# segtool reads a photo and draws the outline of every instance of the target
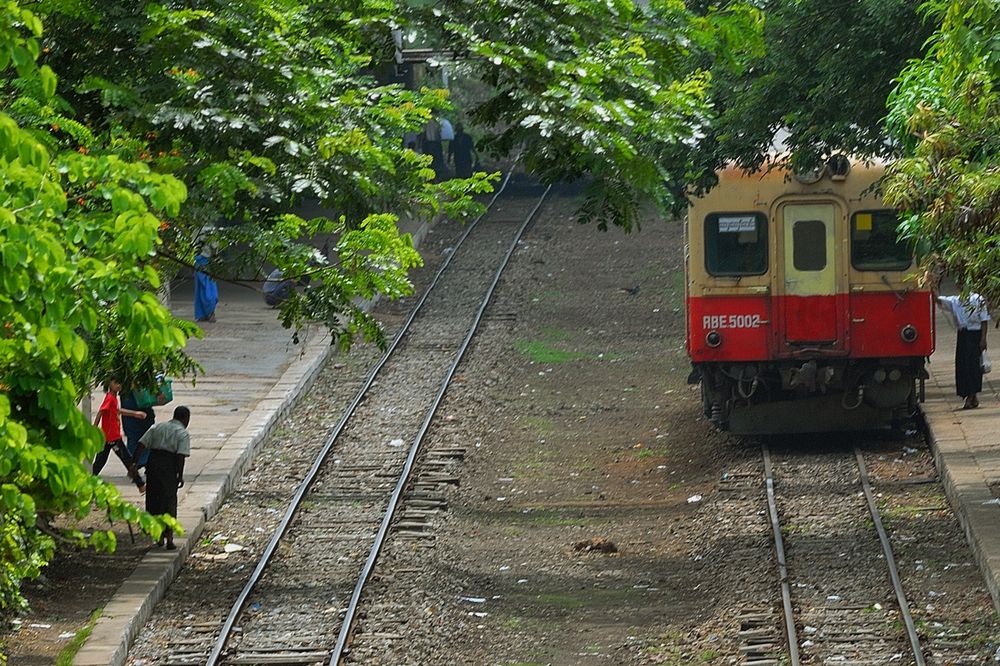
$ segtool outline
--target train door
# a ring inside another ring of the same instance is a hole
[[[842,334],[843,300],[838,298],[838,281],[837,232],[839,209],[835,202],[823,203],[786,203],[780,207],[779,219],[781,226],[782,250],[781,273],[778,277],[782,288],[780,334],[785,351],[791,351],[803,348],[822,348],[832,351],[844,348],[844,338]]]

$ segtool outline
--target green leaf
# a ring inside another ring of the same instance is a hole
[[[42,65],[39,70],[39,75],[42,85],[43,93],[48,99],[55,95],[57,84],[57,77],[51,68],[47,65]]]

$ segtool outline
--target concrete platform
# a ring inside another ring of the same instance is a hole
[[[957,332],[951,321],[938,310],[937,323],[937,345],[928,368],[931,376],[926,386],[926,399],[923,410],[937,467],[943,481],[950,504],[958,516],[982,572],[996,609],[1000,612],[1000,392],[1000,365],[995,365],[992,373],[984,376],[983,392],[979,394],[980,408],[973,410],[962,410],[964,400],[955,394],[954,360]],[[992,327],[995,322],[990,322],[988,341],[995,364],[1000,360],[1000,332]],[[999,315],[990,313],[995,320]]]
[[[150,550],[105,607],[90,636],[73,661],[76,666],[121,666],[131,645],[202,534],[207,520],[213,517],[271,430],[311,385],[331,350],[329,335],[320,327],[303,332],[298,345],[292,344],[292,331],[282,328],[273,309],[266,306],[260,293],[239,286],[220,283],[220,300],[216,310],[217,322],[203,324],[204,339],[189,341],[188,351],[205,369],[194,386],[184,381],[174,381],[174,401],[156,409],[157,422],[170,419],[174,406],[185,405],[191,409],[192,454],[185,466],[185,484],[178,497],[178,519],[185,529],[184,537],[175,539],[176,551]],[[193,321],[193,283],[180,279],[173,290],[171,304],[174,315]],[[137,490],[128,480],[120,462],[112,455],[101,476],[116,484],[124,497],[133,498],[141,506]],[[418,245],[428,229],[428,224],[404,223]]]

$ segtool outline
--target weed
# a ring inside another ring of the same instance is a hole
[[[93,611],[86,625],[76,632],[68,644],[61,650],[56,659],[56,666],[71,666],[77,653],[82,647],[91,634],[96,623],[104,610],[100,608]]]
[[[564,363],[590,357],[591,355],[580,352],[573,352],[558,349],[542,341],[534,340],[520,340],[515,342],[514,346],[517,351],[527,356],[534,362],[539,364],[552,365]]]
[[[514,630],[521,628],[524,623],[523,618],[515,616],[507,618],[502,621],[502,625],[505,629]]]
[[[553,432],[556,430],[556,425],[550,420],[537,417],[523,417],[523,422],[540,434],[545,434]]]

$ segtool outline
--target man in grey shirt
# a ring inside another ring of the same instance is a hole
[[[184,406],[178,406],[174,411],[172,420],[162,423],[158,423],[145,433],[139,441],[134,460],[138,460],[146,448],[149,452],[147,468],[146,512],[155,515],[167,514],[177,518],[177,492],[184,484],[183,473],[185,460],[191,453],[190,436],[187,430],[190,420],[190,410]],[[172,530],[165,529],[157,543],[158,547],[166,544],[168,550],[175,550]]]

